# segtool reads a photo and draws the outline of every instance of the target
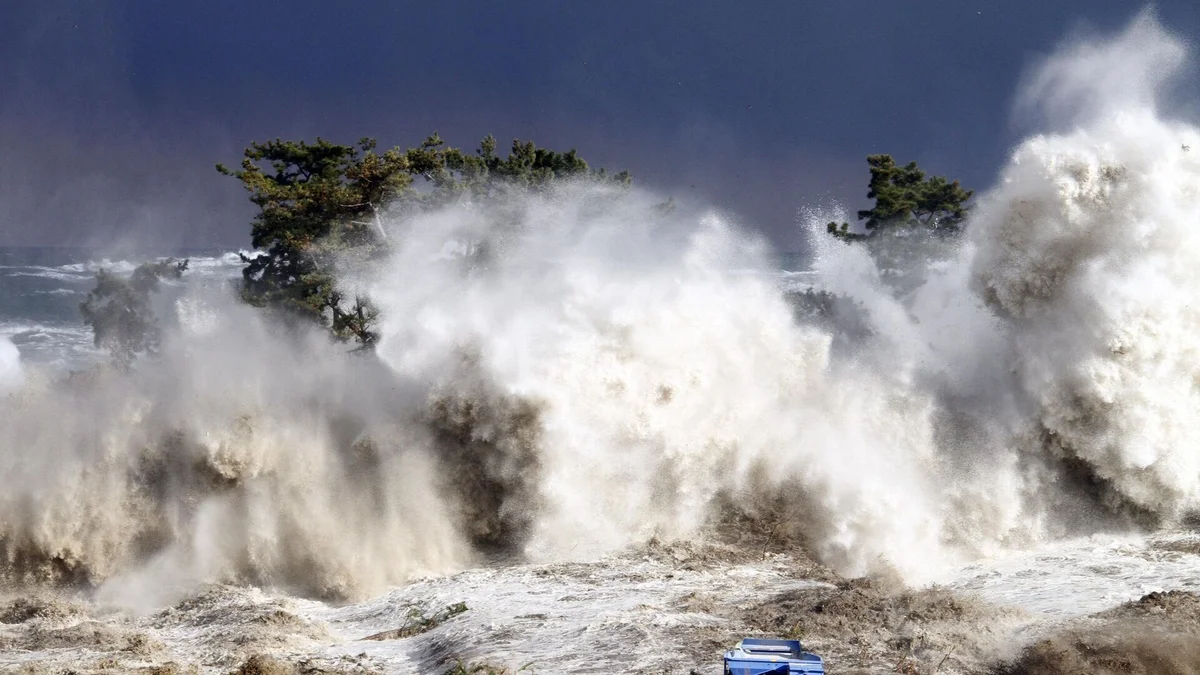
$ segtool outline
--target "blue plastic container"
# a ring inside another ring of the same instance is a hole
[[[724,675],[782,675],[791,674],[824,675],[823,659],[818,655],[804,651],[800,642],[795,640],[744,638],[731,650],[724,654]]]

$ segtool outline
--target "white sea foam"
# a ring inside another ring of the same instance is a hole
[[[762,242],[716,214],[680,208],[664,216],[651,192],[574,186],[495,204],[461,203],[415,217],[386,221],[393,250],[370,268],[346,260],[345,285],[370,297],[383,312],[377,355],[353,356],[312,330],[287,335],[217,285],[187,287],[172,303],[162,354],[127,374],[103,373],[64,385],[29,383],[0,418],[0,465],[12,488],[0,497],[0,551],[6,576],[22,582],[48,578],[95,581],[104,601],[156,606],[214,579],[272,585],[310,596],[361,597],[414,577],[469,568],[496,552],[539,561],[593,558],[650,537],[696,538],[726,504],[803,535],[819,558],[846,575],[893,567],[913,581],[946,579],[1055,614],[1053,582],[1023,594],[986,584],[992,571],[1006,584],[1022,584],[1019,568],[1046,570],[1059,563],[1021,562],[1021,550],[1073,551],[1062,560],[1102,561],[1141,554],[1138,543],[1082,552],[1056,538],[1173,519],[1200,506],[1200,441],[1193,423],[1200,408],[1199,304],[1200,158],[1200,132],[1163,118],[1151,93],[1181,60],[1181,45],[1145,14],[1116,37],[1071,46],[1031,75],[1021,101],[1067,129],[1027,139],[1015,149],[996,186],[980,195],[963,247],[928,271],[924,284],[902,302],[894,297],[865,251],[824,237],[812,274],[779,276]],[[832,328],[796,322],[782,287],[792,282],[831,288],[860,302],[873,333],[840,350]],[[1191,567],[1155,562],[1107,584],[1101,572],[1087,581],[1109,603],[1151,586],[1149,575],[1180,585]],[[485,594],[487,570],[468,574],[462,588]]]
[[[6,337],[0,334],[0,394],[8,393],[20,387],[23,379],[23,375],[20,360],[20,353],[14,344]]]

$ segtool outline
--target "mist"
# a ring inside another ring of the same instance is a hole
[[[651,540],[699,541],[728,508],[764,522],[785,523],[821,562],[847,577],[888,570],[919,584],[946,569],[1071,535],[1164,528],[1198,507],[1200,487],[1195,418],[1200,360],[1195,271],[1200,265],[1197,130],[1163,117],[1156,102],[1187,52],[1150,14],[1142,14],[1123,32],[1058,52],[1033,72],[1016,99],[1050,117],[1054,130],[1021,141],[972,213],[963,243],[926,271],[914,294],[898,300],[864,251],[823,237],[824,212],[803,223],[815,251],[815,284],[861,301],[872,332],[845,345],[834,329],[797,321],[775,265],[771,241],[743,221],[689,199],[665,214],[657,190],[572,185],[495,202],[460,201],[428,213],[384,217],[391,248],[383,261],[341,260],[341,284],[372,299],[384,317],[375,353],[351,353],[316,329],[285,329],[217,283],[189,283],[162,296],[163,348],[129,372],[100,368],[68,376],[48,366],[18,362],[9,342],[0,342],[0,465],[10,488],[0,495],[0,578],[12,586],[85,588],[107,603],[147,610],[171,604],[209,582],[253,584],[326,600],[362,599],[408,581],[506,561],[585,561]]]

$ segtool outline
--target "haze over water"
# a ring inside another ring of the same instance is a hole
[[[610,646],[657,624],[637,606],[708,588],[732,604],[753,584],[775,591],[806,584],[766,558],[714,574],[680,574],[623,554],[652,540],[700,542],[724,509],[783,521],[820,562],[845,577],[888,571],[915,585],[943,582],[1050,618],[1095,611],[1160,588],[1196,588],[1197,559],[1158,550],[1200,506],[1200,233],[1200,131],[1160,116],[1155,101],[1168,77],[1187,63],[1185,46],[1144,13],[1119,35],[1064,47],[1032,74],[1016,99],[1054,130],[1023,141],[973,208],[964,243],[905,301],[896,300],[863,250],[822,237],[823,218],[809,221],[817,256],[801,277],[743,225],[689,203],[664,216],[654,192],[575,185],[495,206],[466,202],[412,217],[384,219],[393,248],[379,265],[344,261],[344,286],[368,295],[382,311],[378,349],[365,357],[304,329],[287,335],[235,297],[236,253],[196,257],[185,281],[159,298],[166,332],[162,353],[126,373],[100,369],[84,380],[62,381],[63,370],[99,360],[73,313],[99,262],[66,253],[5,251],[0,261],[1,466],[9,489],[0,496],[0,578],[19,595],[67,585],[112,614],[112,629],[149,631],[175,654],[219,668],[222,621],[253,623],[276,604],[307,622],[277,646],[291,655],[364,649],[399,673],[423,668],[437,645],[417,641],[345,646],[366,631],[392,629],[410,603],[445,604],[466,596],[480,606],[438,639],[468,642],[474,652],[512,661],[589,646],[593,654],[639,667],[654,662],[649,648],[623,656]],[[798,322],[784,291],[809,282],[861,301],[874,332],[846,342],[829,327]],[[557,619],[488,638],[494,623],[547,613],[551,595],[573,607]],[[503,244],[489,268],[470,268],[456,251],[478,242]],[[531,569],[551,570],[557,585],[540,586]],[[684,612],[692,629],[711,619]]]

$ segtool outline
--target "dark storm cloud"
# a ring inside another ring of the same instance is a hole
[[[639,181],[679,196],[694,194],[733,211],[787,249],[799,247],[794,221],[797,208],[834,199],[861,200],[865,182],[864,154],[885,151],[984,188],[1018,132],[1009,122],[1010,100],[1024,66],[1085,21],[1107,31],[1124,24],[1140,7],[1127,2],[1059,3],[983,0],[941,0],[920,3],[844,2],[602,2],[258,2],[150,3],[52,2],[0,10],[0,244],[110,243],[115,240],[189,246],[244,244],[249,210],[237,185],[212,171],[213,162],[235,160],[247,140],[319,134],[342,141],[373,134],[386,143],[413,144],[435,129],[455,145],[474,147],[481,135],[530,138],[551,146],[575,146],[593,163],[632,170]],[[1162,21],[1183,35],[1195,34],[1200,18],[1194,2],[1160,3]]]

